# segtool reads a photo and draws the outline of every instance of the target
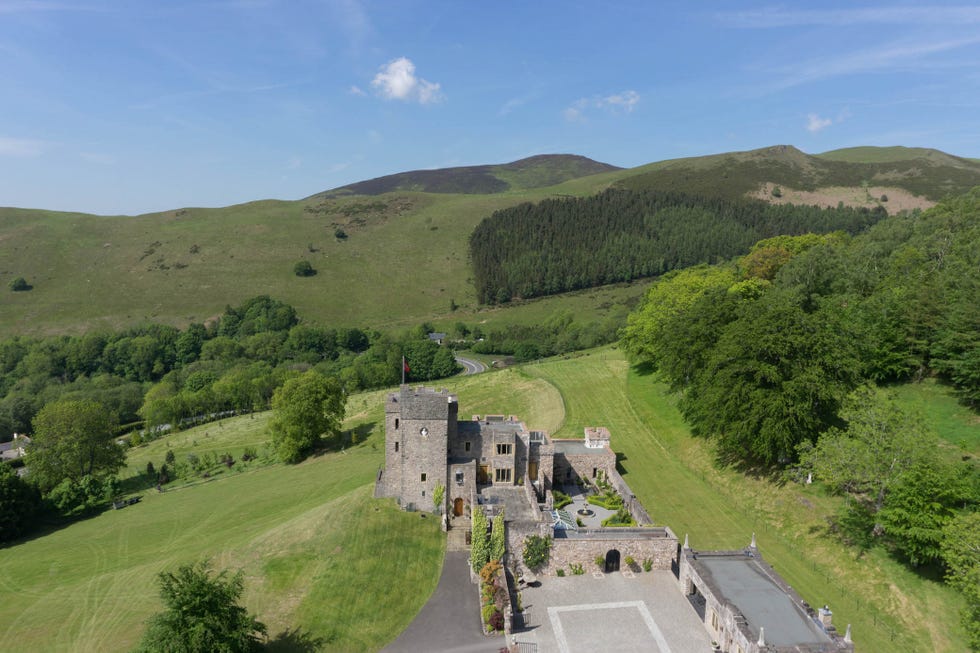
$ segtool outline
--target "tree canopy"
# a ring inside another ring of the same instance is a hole
[[[15,470],[9,465],[5,463],[0,463],[0,543],[16,538],[31,527],[31,520],[40,507],[40,497],[36,489],[17,475]]]
[[[160,594],[166,610],[151,618],[137,650],[142,653],[243,653],[260,650],[260,637],[265,635],[266,627],[247,612],[239,603],[244,586],[242,572],[229,576],[225,571],[213,576],[207,563],[180,566],[175,572],[163,572],[159,574]]]
[[[115,415],[96,402],[63,400],[45,405],[34,419],[34,434],[32,443],[27,448],[26,463],[29,467],[31,480],[43,490],[49,490],[66,479],[77,483],[87,476],[103,476],[113,474],[125,465],[125,451],[115,440],[117,421]]]
[[[346,395],[337,378],[325,376],[312,369],[302,375],[288,380],[284,385],[275,391],[272,402],[274,414],[270,426],[273,444],[280,459],[289,463],[298,462],[308,455],[323,438],[334,436],[339,433],[344,416]]]

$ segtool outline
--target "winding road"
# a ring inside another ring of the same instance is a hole
[[[461,374],[462,375],[468,375],[477,374],[485,371],[488,369],[485,364],[477,360],[457,356],[456,361],[465,368]]]

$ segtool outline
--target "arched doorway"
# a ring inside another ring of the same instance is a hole
[[[607,573],[619,571],[620,567],[620,551],[613,549],[608,551],[605,557],[605,562],[604,571]]]
[[[464,502],[463,498],[459,497],[454,500],[453,507],[453,515],[458,517],[463,515],[464,506]]]

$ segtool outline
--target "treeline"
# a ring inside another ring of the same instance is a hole
[[[947,200],[925,213],[889,218],[856,238],[839,235],[780,237],[758,243],[751,253],[734,263],[672,272],[654,285],[623,331],[622,344],[637,365],[656,371],[680,396],[679,407],[695,434],[714,441],[722,462],[782,472],[798,481],[811,477],[847,497],[833,526],[848,541],[861,546],[884,545],[911,565],[944,564],[950,583],[966,592],[969,607],[963,617],[975,648],[980,649],[980,559],[980,531],[976,528],[980,503],[980,468],[971,456],[950,456],[918,416],[887,393],[887,384],[934,376],[951,385],[962,400],[976,410],[980,401],[980,187],[964,197]]]
[[[149,427],[168,424],[174,427],[218,414],[268,408],[274,390],[291,376],[311,368],[339,379],[348,392],[399,383],[404,354],[412,370],[410,379],[421,381],[450,375],[459,371],[451,351],[430,342],[417,332],[395,337],[356,328],[335,329],[302,323],[293,307],[263,295],[227,309],[219,318],[207,324],[192,324],[185,329],[153,324],[117,332],[55,337],[16,337],[0,341],[0,440],[9,440],[13,433],[32,433],[32,421],[44,405],[57,401],[94,401],[118,417],[124,431],[144,420]]]
[[[775,205],[760,201],[719,199],[668,192],[610,189],[593,197],[550,199],[535,204],[527,203],[496,212],[477,226],[470,239],[470,251],[478,300],[485,304],[504,303],[513,298],[528,298],[657,275],[701,263],[714,263],[746,252],[754,242],[780,234],[794,235],[843,231],[854,235],[887,215],[884,209],[820,208],[811,206]]]

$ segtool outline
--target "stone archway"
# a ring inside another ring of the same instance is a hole
[[[463,515],[464,507],[464,501],[462,497],[458,497],[454,500],[453,507],[453,516],[459,517]]]
[[[620,551],[613,549],[606,552],[604,570],[607,573],[619,571],[620,567]]]

